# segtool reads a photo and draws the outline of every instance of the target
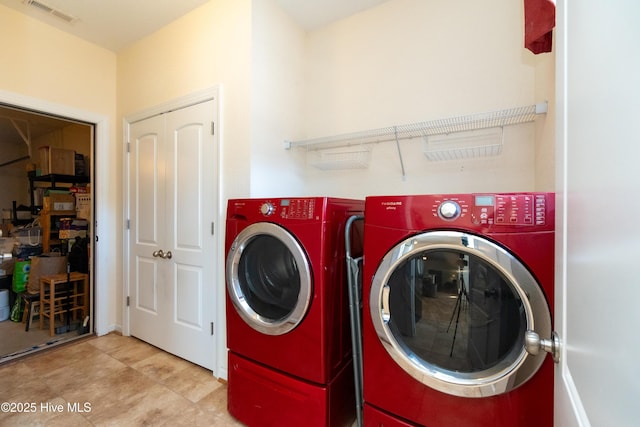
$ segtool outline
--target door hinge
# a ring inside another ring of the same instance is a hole
[[[214,322],[211,322],[210,326],[211,328],[211,335],[214,335]]]
[[[211,235],[214,235],[215,229],[214,222],[212,222],[211,225]]]
[[[127,142],[127,153],[130,153],[130,142]]]
[[[129,307],[130,305],[130,296],[127,296],[126,302],[126,306]]]
[[[215,123],[213,122],[211,122],[211,135],[215,135]]]
[[[130,219],[127,219],[126,229],[129,230],[130,228]]]

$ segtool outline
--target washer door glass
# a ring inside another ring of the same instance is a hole
[[[304,316],[309,305],[311,293],[310,267],[305,253],[296,239],[282,227],[269,223],[255,223],[241,231],[232,244],[227,259],[227,288],[230,298],[239,314],[252,328],[269,335],[279,335],[288,332],[297,326]]]
[[[486,239],[466,233],[450,231],[433,231],[414,236],[396,245],[383,259],[373,279],[370,297],[370,313],[380,341],[392,358],[409,374],[426,385],[449,394],[468,397],[485,397],[504,393],[526,382],[539,368],[544,360],[544,354],[533,356],[525,351],[525,332],[534,330],[541,336],[551,336],[551,315],[544,293],[533,277],[520,261],[500,246]]]

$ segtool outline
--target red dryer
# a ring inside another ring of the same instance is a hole
[[[553,193],[506,193],[500,194],[470,194],[367,197],[366,201],[363,289],[364,426],[427,426],[431,427],[476,426],[553,426],[553,361],[544,351],[557,351],[557,339],[552,331],[551,309],[554,295],[554,226],[555,202]]]
[[[228,201],[226,232],[226,262],[227,297],[226,302],[228,359],[228,411],[237,419],[250,426],[349,426],[356,418],[345,249],[345,225],[350,216],[363,214],[365,201],[318,197],[309,198],[237,199]],[[353,245],[362,248],[362,227],[359,233],[354,228]]]

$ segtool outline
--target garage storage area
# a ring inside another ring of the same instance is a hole
[[[9,312],[0,324],[0,357],[4,360],[11,360],[42,348],[66,342],[90,331],[90,275],[92,199],[90,171],[90,155],[92,148],[92,129],[90,125],[48,116],[11,106],[0,106],[0,145],[2,149],[0,163],[0,179],[5,185],[0,186],[0,203],[3,215],[0,227],[1,263],[0,269],[2,288],[7,297]]]

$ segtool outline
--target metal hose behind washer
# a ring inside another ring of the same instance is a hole
[[[361,289],[362,287],[360,269],[360,265],[363,257],[351,258],[351,227],[354,222],[359,220],[363,220],[364,216],[353,215],[347,220],[345,230],[345,256],[346,260],[350,311],[350,317],[353,361],[354,370],[355,392],[357,423],[357,427],[362,427],[363,423],[362,417],[363,407],[363,374],[362,351],[361,314]]]

